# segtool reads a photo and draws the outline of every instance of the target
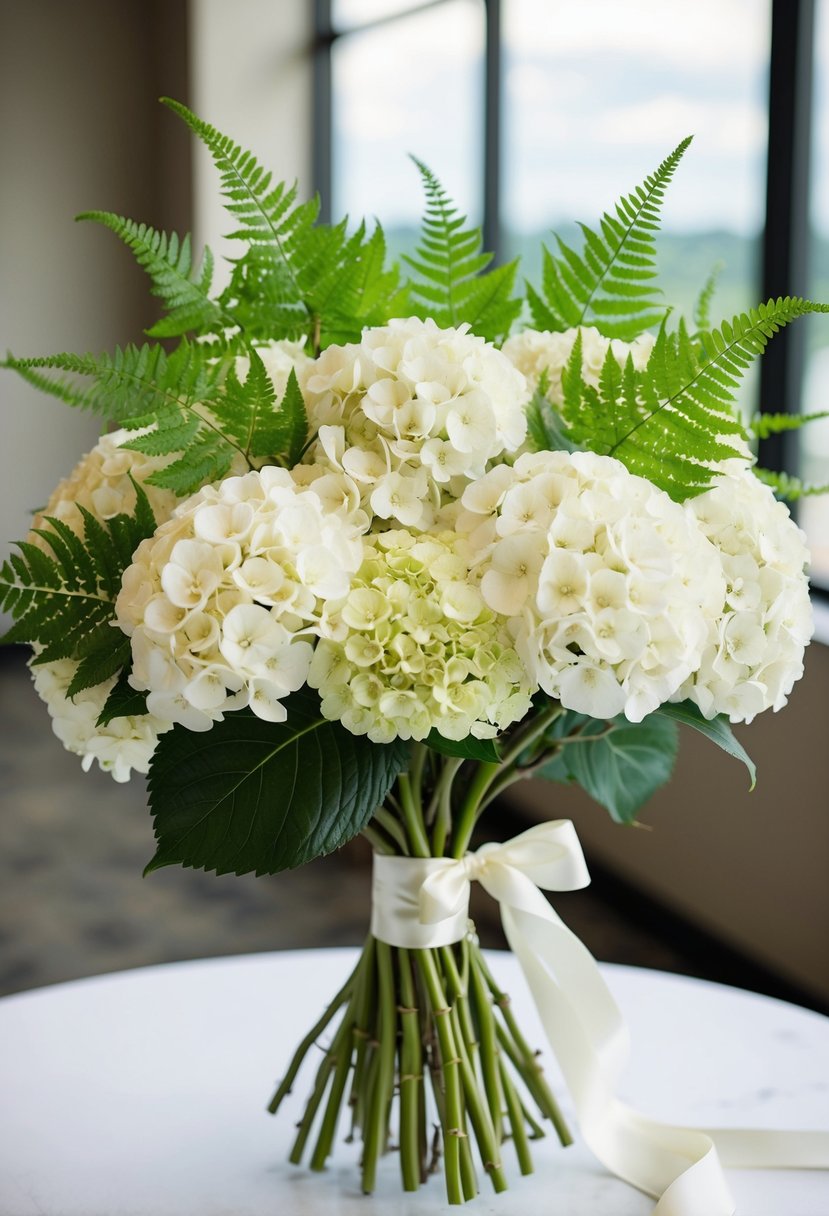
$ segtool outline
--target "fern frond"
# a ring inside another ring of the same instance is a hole
[[[557,256],[544,246],[541,293],[528,285],[527,296],[534,323],[539,329],[558,331],[583,325],[595,325],[607,336],[629,340],[663,320],[666,311],[660,304],[660,290],[653,285],[657,273],[654,238],[659,226],[660,211],[666,188],[691,140],[690,136],[681,143],[638,188],[620,199],[613,211],[604,213],[596,230],[580,224],[584,240],[581,254],[557,237]]]
[[[748,429],[752,435],[758,439],[765,439],[772,435],[799,429],[808,423],[829,417],[829,411],[821,411],[808,414],[786,413],[758,413],[753,416],[748,424]]]
[[[193,266],[190,234],[180,240],[177,234],[157,231],[147,225],[110,212],[90,211],[77,215],[76,220],[92,220],[110,229],[130,248],[151,279],[151,292],[163,301],[168,315],[157,322],[147,331],[150,336],[161,338],[177,337],[192,332],[197,334],[208,333],[234,324],[234,319],[209,295],[212,280],[213,258],[209,248],[205,248],[202,263],[198,268]]]
[[[120,515],[102,523],[81,507],[84,529],[82,538],[62,521],[47,516],[44,527],[36,531],[44,547],[25,541],[18,543],[18,551],[0,569],[0,607],[13,615],[15,623],[2,640],[6,643],[27,642],[36,646],[35,665],[70,658],[79,663],[67,693],[70,697],[119,673],[130,660],[129,639],[113,626],[115,600],[120,589],[122,573],[131,562],[137,545],[155,530],[155,520],[145,492],[136,484],[136,508],[133,515]]]
[[[702,358],[682,323],[676,334],[669,334],[663,325],[644,371],[634,372],[630,357],[619,384],[608,353],[598,391],[585,384],[575,352],[561,379],[564,390],[564,419],[574,440],[587,448],[617,457],[633,472],[644,476],[680,501],[704,491],[717,462],[735,456],[734,438],[745,439],[745,430],[733,411],[735,390],[749,365],[765,348],[771,336],[790,321],[807,313],[829,311],[829,306],[789,297],[770,301],[708,332]]]
[[[466,322],[474,333],[491,341],[503,339],[520,313],[521,301],[512,296],[518,261],[485,273],[493,255],[481,252],[482,242],[480,228],[465,228],[466,217],[460,216],[438,180],[422,162],[412,158],[421,175],[427,202],[420,242],[413,257],[406,256],[405,260],[417,274],[408,284],[412,311],[420,317],[432,317],[440,327],[454,327]]]
[[[753,471],[760,481],[771,487],[778,499],[789,502],[795,502],[802,498],[821,495],[829,493],[829,483],[821,485],[805,483],[799,478],[785,473],[755,467]]]
[[[526,408],[528,441],[534,451],[575,450],[563,420],[552,404],[549,398],[549,372],[544,368],[532,396]]]
[[[698,336],[709,329],[711,325],[710,307],[718,282],[721,273],[724,268],[724,263],[718,262],[713,267],[700,292],[694,305],[693,320]]]

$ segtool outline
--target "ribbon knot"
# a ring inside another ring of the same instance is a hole
[[[659,1199],[653,1216],[732,1216],[734,1207],[720,1164],[715,1140],[725,1164],[761,1167],[829,1168],[829,1133],[726,1131],[675,1127],[646,1118],[616,1098],[619,1079],[629,1057],[628,1035],[622,1016],[589,951],[561,920],[540,891],[578,889],[589,884],[589,875],[573,824],[565,819],[537,825],[505,844],[489,843],[460,859],[399,857],[374,854],[371,931],[375,937],[394,946],[418,949],[447,945],[462,940],[467,933],[470,883],[477,880],[499,904],[505,935],[522,968],[546,1034],[570,1091],[583,1137],[598,1159],[616,1175]]]

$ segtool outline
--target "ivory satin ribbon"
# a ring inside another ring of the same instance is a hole
[[[829,1168],[829,1133],[727,1129],[697,1129],[663,1124],[643,1116],[614,1096],[629,1056],[628,1031],[591,954],[561,920],[539,889],[564,891],[586,887],[590,879],[573,823],[565,819],[535,826],[504,844],[487,844],[460,860],[437,858],[422,859],[374,854],[372,935],[394,946],[422,949],[461,941],[467,931],[470,882],[476,879],[499,904],[506,937],[523,970],[547,1036],[571,1094],[583,1138],[601,1163],[620,1178],[658,1199],[653,1216],[733,1216],[735,1209],[721,1165],[757,1168]]]

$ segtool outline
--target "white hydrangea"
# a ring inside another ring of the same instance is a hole
[[[814,630],[806,569],[809,557],[803,532],[796,526],[787,509],[742,461],[727,462],[711,489],[691,501],[690,506],[702,530],[718,551],[725,579],[725,592],[718,611],[711,616],[707,641],[698,670],[679,690],[675,699],[692,698],[708,719],[726,713],[732,722],[748,722],[768,708],[782,709],[796,680],[803,674],[803,654]]]
[[[82,757],[85,772],[95,761],[121,783],[129,780],[131,769],[146,774],[159,734],[171,726],[171,722],[149,715],[131,715],[113,719],[107,726],[97,727],[97,721],[115,680],[110,680],[68,698],[66,694],[77,669],[78,661],[68,659],[30,666],[35,689],[46,705],[55,733],[66,749]],[[124,441],[140,433],[123,429],[103,435],[93,449],[79,461],[72,473],[57,486],[44,510],[34,517],[33,528],[50,529],[45,517],[59,518],[81,536],[84,530],[81,506],[100,522],[122,513],[133,513],[137,501],[133,480],[143,486],[158,522],[169,518],[178,500],[173,492],[146,483],[149,476],[167,465],[173,457],[148,456],[120,446]],[[47,542],[32,530],[28,540],[47,551]]]
[[[482,475],[491,459],[518,450],[527,434],[524,407],[527,396],[525,379],[495,347],[468,332],[468,327],[441,330],[433,321],[413,318],[390,321],[388,326],[366,330],[359,343],[326,348],[304,384],[311,428],[319,433],[308,459],[344,471],[359,485],[364,506],[374,516],[410,528],[425,530],[433,525],[436,511],[448,500],[459,497],[469,481]]]
[[[69,476],[60,482],[50,497],[47,506],[34,517],[33,528],[48,527],[43,518],[48,516],[60,519],[81,536],[83,532],[83,519],[80,507],[86,508],[98,521],[108,520],[121,513],[132,513],[137,502],[133,480],[143,487],[158,522],[168,519],[178,500],[173,492],[147,483],[151,474],[164,468],[173,458],[169,456],[151,456],[119,446],[124,442],[144,432],[121,429],[102,436],[93,449],[80,460]],[[29,539],[43,547],[45,542],[33,534]]]
[[[522,455],[512,469],[501,465],[465,491],[459,527],[470,534],[470,544],[487,552],[480,589],[489,607],[511,619],[517,649],[533,681],[568,708],[602,719],[622,714],[637,722],[667,700],[698,666],[708,630],[707,621],[723,601],[724,582],[718,557],[688,510],[614,459],[588,452],[545,452]]]
[[[318,642],[307,681],[320,692],[323,715],[339,721],[353,734],[366,734],[377,743],[397,738],[423,740],[433,728],[449,739],[494,736],[530,711],[531,683],[506,631],[504,619],[487,607],[471,568],[466,545],[453,531],[417,536],[406,530],[391,530],[372,536],[363,565],[344,601],[332,607],[332,637]]]
[[[305,485],[284,468],[269,467],[204,488],[180,506],[172,519],[138,547],[133,564],[125,571],[116,607],[118,624],[132,638],[133,686],[146,691],[149,711],[193,730],[206,730],[227,711],[247,705],[260,717],[275,722],[285,720],[284,698],[305,684],[314,638],[328,628],[323,618],[326,602],[343,598],[363,558],[362,534],[369,526],[356,487],[343,473],[322,473]]]
[[[124,716],[116,718],[105,726],[98,726],[97,721],[115,681],[111,680],[76,694],[71,700],[66,694],[77,669],[77,663],[70,658],[40,665],[30,664],[35,689],[45,703],[51,719],[54,732],[67,750],[81,756],[83,770],[87,772],[95,761],[118,782],[128,781],[132,770],[146,774],[159,737],[172,724],[148,715]]]
[[[604,337],[596,328],[583,326],[560,332],[539,331],[528,329],[508,339],[503,346],[503,353],[526,378],[531,392],[535,389],[541,375],[546,369],[549,379],[548,397],[555,406],[563,404],[562,373],[570,358],[578,333],[582,338],[582,372],[585,382],[594,387],[598,386],[601,370],[609,349],[621,367],[625,366],[629,355],[636,370],[644,370],[656,341],[651,333],[640,334],[630,343]]]

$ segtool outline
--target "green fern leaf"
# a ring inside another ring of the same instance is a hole
[[[561,379],[564,392],[563,417],[573,440],[586,448],[618,458],[633,472],[646,477],[680,502],[706,489],[715,465],[735,454],[734,438],[746,439],[744,428],[734,413],[734,395],[743,374],[777,331],[792,320],[807,313],[829,311],[829,307],[794,298],[772,300],[709,331],[701,355],[683,325],[672,335],[662,326],[648,364],[642,372],[635,372],[630,357],[620,379],[610,353],[603,368],[598,391],[585,383],[581,374],[580,337]]]
[[[526,409],[528,429],[527,438],[534,451],[575,450],[563,420],[552,404],[549,398],[549,373],[545,368],[540,375],[538,383]]]
[[[0,570],[0,608],[10,612],[15,622],[3,639],[4,643],[26,642],[36,646],[35,665],[70,657],[79,664],[68,690],[70,697],[119,673],[129,660],[129,640],[113,626],[115,603],[124,569],[131,563],[137,545],[155,530],[155,520],[144,490],[136,484],[137,505],[133,515],[120,515],[102,524],[81,507],[84,529],[82,538],[61,521],[47,516],[45,527],[37,531],[48,549],[24,540]]]
[[[128,669],[124,668],[107,696],[104,706],[96,722],[97,727],[105,727],[114,719],[126,716],[141,716],[147,713],[146,694],[133,689],[128,682]]]
[[[189,332],[206,333],[235,324],[234,318],[210,297],[213,263],[211,251],[205,247],[202,266],[193,267],[189,233],[181,241],[176,233],[169,234],[157,231],[145,224],[109,212],[91,211],[77,215],[76,220],[92,220],[107,227],[126,243],[151,279],[151,292],[163,301],[169,314],[146,331],[153,337],[177,337]]]
[[[420,242],[413,258],[406,255],[405,260],[417,274],[408,285],[413,313],[423,318],[432,317],[440,327],[454,327],[467,322],[473,332],[493,342],[503,339],[520,313],[522,303],[512,295],[518,265],[517,261],[484,273],[492,255],[481,252],[481,229],[464,227],[467,218],[460,216],[438,180],[424,164],[413,158],[423,182],[427,203]]]
[[[617,337],[628,341],[665,318],[665,309],[660,303],[660,290],[653,285],[656,277],[655,235],[659,226],[659,215],[665,191],[691,139],[687,137],[634,192],[621,198],[613,211],[603,214],[597,231],[581,223],[583,246],[581,254],[557,237],[557,257],[544,246],[541,293],[528,286],[528,300],[534,324],[540,329],[558,331],[578,326],[595,324],[607,337]]]
[[[710,328],[711,324],[710,306],[721,274],[725,264],[717,262],[714,266],[705,282],[695,303],[693,314],[693,320],[699,336]]]
[[[806,483],[799,478],[785,473],[755,467],[753,471],[760,481],[771,487],[777,498],[787,502],[795,502],[805,497],[817,496],[829,493],[829,484],[817,485]]]
[[[829,417],[829,410],[806,414],[784,413],[758,413],[753,416],[748,425],[749,432],[758,439],[765,439],[772,435],[799,429],[808,423]]]
[[[249,370],[245,383],[240,383],[234,368],[230,367],[216,408],[222,418],[225,430],[232,435],[247,458],[267,459],[270,463],[283,463],[290,466],[296,463],[306,443],[308,426],[304,402],[295,373],[291,371],[282,401],[278,406],[273,384],[256,349],[248,350]]]

